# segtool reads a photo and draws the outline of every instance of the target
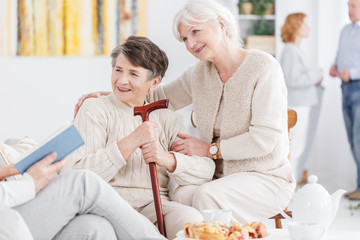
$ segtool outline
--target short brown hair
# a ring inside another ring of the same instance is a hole
[[[302,13],[294,13],[289,15],[288,15],[282,28],[281,29],[281,37],[283,42],[289,42],[293,43],[295,41],[296,35],[302,24],[304,19],[306,16],[306,14]]]
[[[152,79],[159,76],[163,78],[168,67],[168,59],[166,53],[150,40],[148,38],[139,36],[131,36],[127,38],[126,42],[120,45],[113,49],[111,53],[112,61],[112,68],[115,68],[117,58],[120,54],[124,54],[131,64],[135,66],[140,66],[150,71],[149,72],[148,80]]]

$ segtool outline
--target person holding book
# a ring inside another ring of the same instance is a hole
[[[153,162],[157,164],[157,171],[166,231],[167,236],[171,239],[187,222],[203,220],[199,211],[194,208],[170,200],[168,185],[170,176],[180,185],[201,185],[211,180],[215,169],[215,164],[210,158],[206,157],[189,156],[175,152],[170,152],[170,146],[178,139],[177,134],[186,131],[173,111],[165,109],[154,111],[150,114],[150,121],[142,123],[141,116],[134,116],[134,107],[143,106],[147,93],[155,89],[164,75],[168,65],[167,55],[155,44],[145,37],[132,36],[127,39],[125,43],[116,47],[111,53],[112,61],[112,69],[111,83],[113,92],[107,96],[86,100],[74,120],[74,124],[79,131],[85,142],[84,146],[73,153],[64,169],[64,172],[74,169],[90,169],[107,181],[132,207],[155,223],[156,217],[149,172],[148,163]]]
[[[0,182],[0,239],[20,239],[24,240],[35,239],[62,239],[66,240],[93,239],[101,240],[106,239],[165,239],[148,219],[138,213],[113,190],[108,184],[95,174],[86,170],[75,171],[61,176],[53,177],[65,164],[66,159],[53,163],[56,158],[56,153],[51,153],[27,169],[20,180]],[[0,180],[20,173],[13,164],[8,166],[0,166]],[[138,230],[141,225],[141,231]]]
[[[212,158],[216,164],[215,179],[200,186],[181,186],[176,189],[173,200],[190,205],[201,211],[205,209],[231,209],[234,219],[242,223],[250,222],[271,217],[279,212],[276,202],[277,192],[283,188],[295,190],[295,182],[291,165],[287,158],[289,146],[287,123],[287,91],[282,71],[278,61],[270,55],[258,50],[252,49],[247,50],[238,46],[237,24],[232,14],[225,7],[213,0],[190,0],[176,15],[173,22],[173,31],[176,39],[183,43],[188,51],[200,61],[191,66],[177,79],[161,86],[149,93],[147,100],[151,102],[168,97],[170,109],[177,110],[193,104],[196,117],[197,127],[200,139],[184,134],[179,134],[180,139],[173,144],[171,148],[175,153]],[[292,196],[289,194],[280,201],[280,206],[286,208]],[[87,97],[83,96],[79,103]]]

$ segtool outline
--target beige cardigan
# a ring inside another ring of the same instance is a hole
[[[258,50],[247,50],[246,58],[233,75],[224,85],[223,99],[224,103],[224,114],[220,130],[220,149],[224,160],[223,169],[224,175],[240,172],[257,172],[277,176],[289,181],[293,181],[293,172],[288,160],[289,146],[287,128],[287,92],[281,68],[278,62],[271,56]],[[198,62],[182,74],[177,80],[158,88],[148,97],[149,101],[166,98],[170,99],[170,107],[175,110],[182,108],[193,102],[200,139],[209,145],[213,138],[213,131],[223,89],[223,85],[214,64],[207,62]]]
[[[127,136],[137,128],[142,122],[141,117],[139,116],[134,117],[134,109],[118,101],[114,93],[108,96],[95,99],[87,99],[80,109],[74,122],[86,144],[70,155],[69,159],[63,171],[66,172],[72,169],[89,169],[95,172],[106,181],[133,207],[137,209],[145,206],[153,201],[152,190],[148,165],[145,163],[140,149],[138,148],[133,152],[128,161],[125,161],[117,146],[117,142]],[[168,198],[168,189],[169,175],[172,175],[177,184],[182,185],[199,185],[211,180],[216,166],[210,158],[202,157],[191,157],[178,153],[174,153],[177,163],[176,170],[172,173],[167,172],[165,168],[157,166],[160,191],[162,197]],[[160,145],[166,150],[169,150],[171,145],[176,141],[178,133],[185,130],[174,112],[164,109],[153,111],[150,115],[150,121],[157,123],[158,136]]]

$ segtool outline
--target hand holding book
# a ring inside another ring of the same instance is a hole
[[[57,162],[84,144],[83,140],[76,128],[72,123],[69,123],[59,129],[37,145],[30,151],[19,157],[15,166],[21,175],[32,165],[40,160],[44,158],[48,155],[53,152],[57,153],[57,156],[53,162]]]
[[[26,172],[27,173],[31,176],[34,182],[35,188],[35,192],[37,193],[47,185],[50,181],[57,171],[61,170],[64,166],[66,162],[66,158],[63,159],[54,163],[54,161],[57,157],[57,155],[54,151],[39,161],[28,168]]]

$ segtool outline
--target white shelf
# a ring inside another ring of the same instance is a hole
[[[263,19],[268,20],[275,20],[275,15],[264,15],[263,17],[258,15],[243,14],[239,14],[238,17],[239,20],[259,20]]]

